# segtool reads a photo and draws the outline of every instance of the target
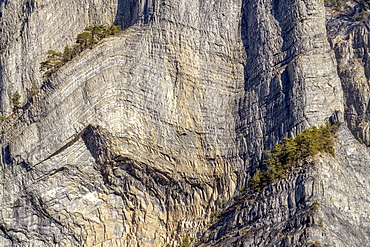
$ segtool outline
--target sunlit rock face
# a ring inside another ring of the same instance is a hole
[[[1,147],[0,246],[180,246],[188,240],[197,246],[205,242],[205,246],[295,246],[320,242],[340,246],[347,241],[359,246],[368,239],[368,230],[356,235],[360,228],[369,229],[368,221],[355,221],[361,216],[368,217],[369,211],[366,207],[367,193],[354,190],[360,186],[365,191],[369,189],[366,147],[358,143],[346,126],[349,94],[343,93],[344,84],[337,72],[337,53],[328,43],[323,2],[299,0],[279,1],[221,0],[210,1],[158,0],[134,1],[112,0],[56,1],[1,1],[1,95],[0,110],[7,119],[2,122]],[[336,142],[337,157],[323,156],[304,163],[285,179],[254,195],[249,186],[250,175],[261,165],[264,150],[269,149],[282,138],[289,137],[310,126],[323,124],[329,119],[341,125]],[[62,51],[65,45],[73,46],[77,34],[82,32],[86,26],[99,25],[122,25],[123,32],[104,39],[67,63],[49,78],[45,78],[39,70],[48,50]],[[21,94],[22,108],[13,113],[11,99],[16,90]],[[341,234],[347,227],[356,225],[354,233]],[[219,221],[212,221],[216,212],[225,212]],[[349,206],[343,202],[356,201]]]

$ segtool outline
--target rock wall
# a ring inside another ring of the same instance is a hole
[[[241,162],[237,156],[235,131],[236,93],[243,83],[242,45],[238,36],[238,23],[233,21],[238,15],[241,6],[236,2],[205,3],[201,2],[188,3],[172,1],[165,4],[153,2],[157,9],[150,22],[141,22],[128,28],[119,35],[109,38],[87,50],[64,66],[49,80],[43,83],[37,95],[19,112],[10,116],[3,124],[1,142],[3,147],[2,160],[3,188],[1,209],[4,216],[1,221],[3,245],[38,245],[45,243],[60,246],[162,246],[166,244],[179,245],[185,233],[195,235],[204,224],[205,216],[214,210],[215,204],[228,199],[232,194],[238,179],[234,174]],[[11,83],[3,77],[3,83]]]
[[[328,155],[320,155],[311,160],[301,164],[292,171],[286,178],[271,184],[260,192],[237,192],[232,205],[220,211],[217,219],[204,234],[198,244],[200,246],[317,246],[366,246],[370,238],[370,221],[368,191],[370,187],[369,176],[370,168],[368,148],[358,142],[352,135],[346,125],[342,124],[337,133],[338,137],[335,146],[335,157]]]
[[[128,1],[118,0],[103,1],[99,0],[67,1],[33,0],[22,0],[8,1],[4,0],[0,1],[1,23],[1,36],[0,41],[1,47],[0,51],[1,61],[0,86],[1,84],[1,100],[0,111],[4,115],[10,114],[11,106],[10,99],[15,91],[19,91],[23,97],[23,103],[25,103],[27,96],[27,92],[39,88],[43,81],[42,75],[39,70],[40,66],[40,62],[46,60],[46,53],[48,50],[63,51],[65,45],[74,45],[77,34],[82,32],[85,27],[92,25],[110,25],[114,23],[125,28],[135,23],[139,23],[144,21],[144,11],[147,16],[150,12],[141,0],[132,0]]]
[[[201,239],[208,244],[250,246],[313,244],[323,240],[321,233],[328,234],[328,243],[343,244],[347,238],[357,244],[368,239],[366,232],[357,240],[350,234],[342,239],[339,235],[343,224],[353,225],[359,215],[368,215],[367,209],[356,204],[341,218],[328,215],[342,208],[342,199],[335,199],[335,179],[325,182],[325,176],[342,176],[357,160],[366,167],[366,150],[344,130],[340,132],[336,149],[341,154],[338,158],[320,157],[315,163],[315,170],[303,166],[285,180],[273,185],[261,195],[245,195],[235,205],[232,197],[245,187],[245,193],[252,193],[248,187],[250,175],[260,165],[264,150],[270,148],[283,137],[292,136],[306,127],[322,124],[333,115],[342,123],[345,100],[334,54],[327,40],[323,1],[292,0],[284,1],[217,0],[213,1],[154,0],[136,1],[49,1],[1,1],[1,111],[8,116],[1,124],[0,246],[180,246],[188,236]],[[120,34],[104,39],[63,66],[48,80],[43,79],[38,69],[47,49],[60,50],[88,25],[118,23],[126,28]],[[367,200],[367,194],[348,193],[354,189],[344,181],[341,198]],[[17,89],[22,95],[22,109],[11,114],[10,98]],[[222,210],[234,220],[225,219],[208,229],[213,213]],[[362,174],[353,165],[355,184],[367,189],[366,171]],[[345,144],[349,140],[358,152],[358,158],[347,158]],[[334,174],[317,172],[331,168],[335,163],[337,170]],[[26,95],[34,86],[37,95],[28,99]],[[313,203],[325,206],[313,213]],[[323,221],[324,227],[317,227],[318,218]],[[335,229],[329,233],[330,223]],[[325,193],[317,192],[323,186]],[[368,228],[366,221],[362,226]]]
[[[237,131],[242,141],[242,146],[248,151],[248,157],[252,157],[257,160],[261,160],[263,150],[269,149],[283,137],[289,137],[310,126],[323,124],[335,111],[343,111],[343,95],[340,81],[336,72],[336,64],[334,55],[326,39],[325,12],[321,1],[244,1],[242,11],[243,16],[241,30],[243,42],[247,56],[245,71],[245,90],[239,105],[239,125]]]
[[[348,15],[341,18],[334,16],[328,16],[327,30],[329,35],[328,38],[332,47],[335,52],[338,63],[338,73],[342,82],[345,98],[345,119],[354,136],[363,142],[368,146],[370,145],[369,126],[369,97],[368,93],[370,89],[369,82],[370,75],[369,66],[369,43],[368,39],[369,35],[367,24],[362,21],[356,21]]]

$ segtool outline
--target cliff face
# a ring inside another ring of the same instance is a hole
[[[343,123],[339,129],[335,147],[336,157],[321,155],[306,163],[302,163],[289,174],[287,178],[270,185],[259,193],[238,193],[238,197],[234,197],[233,203],[221,213],[218,220],[204,234],[201,239],[208,246],[358,246],[366,246],[370,241],[369,201],[368,190],[370,186],[369,177],[370,169],[368,149],[365,145],[360,145]]]
[[[369,126],[369,98],[368,93],[370,89],[369,84],[370,73],[369,68],[369,40],[368,42],[369,33],[367,23],[359,22],[354,22],[353,19],[346,17],[339,18],[336,16],[328,16],[327,28],[329,34],[328,38],[335,53],[338,63],[338,74],[340,75],[344,91],[345,99],[345,115],[346,121],[352,132],[356,138],[360,139],[368,146],[370,145]]]
[[[236,93],[243,83],[242,45],[238,36],[239,23],[235,21],[241,6],[233,2],[223,3],[227,8],[211,3],[195,2],[191,5],[176,1],[165,3],[155,2],[158,9],[147,22],[143,20],[125,30],[122,34],[109,38],[85,52],[63,67],[48,81],[44,83],[30,106],[17,116],[10,117],[4,125],[2,134],[4,187],[2,195],[3,225],[3,244],[37,245],[42,242],[65,246],[97,245],[112,246],[160,246],[166,244],[176,245],[188,231],[192,236],[205,224],[204,219],[215,207],[215,203],[230,198],[237,183],[237,177],[233,174],[241,163],[236,153],[235,129]],[[221,25],[219,21],[233,16],[229,21]]]
[[[74,1],[1,1],[1,111],[9,118],[2,123],[1,146],[0,241],[2,246],[163,246],[178,246],[190,236],[209,245],[259,246],[313,244],[317,241],[341,247],[348,243],[359,246],[369,242],[369,220],[359,222],[359,218],[369,219],[368,200],[368,149],[357,142],[343,122],[336,143],[336,158],[322,156],[296,170],[285,179],[256,195],[249,188],[250,175],[260,163],[264,151],[284,137],[291,136],[309,126],[322,124],[331,117],[338,123],[347,121],[351,132],[355,130],[349,122],[350,91],[344,90],[352,80],[345,80],[338,68],[346,69],[338,57],[338,49],[332,49],[326,37],[325,9],[322,1],[291,0],[281,1],[218,0],[214,1],[100,1],[94,0]],[[66,44],[73,44],[74,37],[90,24],[121,24],[125,29],[122,33],[105,39],[67,63],[46,81],[39,72],[39,63],[44,60],[47,49],[62,50]],[[17,90],[21,92],[24,107],[11,115],[10,97]],[[220,220],[209,224],[215,211],[224,211]],[[232,199],[244,186],[248,187],[236,202]],[[37,92],[33,98],[27,100],[27,92],[33,87]]]
[[[144,12],[148,11],[141,1],[127,1],[119,0],[103,1],[97,0],[77,1],[49,1],[21,0],[11,1],[1,0],[1,36],[0,40],[1,48],[1,79],[2,83],[0,111],[4,114],[10,114],[10,99],[13,93],[18,90],[26,95],[26,92],[40,87],[43,81],[39,70],[40,66],[40,62],[45,60],[45,55],[48,50],[62,51],[65,45],[73,45],[77,34],[82,32],[85,27],[92,25],[109,25],[113,23],[120,25],[125,28],[136,22],[144,22]]]
[[[268,149],[282,138],[292,135],[310,126],[323,124],[335,111],[343,112],[343,95],[340,81],[336,72],[336,65],[333,53],[326,39],[325,18],[325,10],[321,1],[244,1],[242,9],[243,15],[241,29],[242,38],[247,57],[244,72],[244,90],[239,109],[238,132],[246,144],[242,152],[248,151],[249,155],[261,159],[262,151]]]

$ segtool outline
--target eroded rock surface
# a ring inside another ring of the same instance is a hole
[[[326,34],[324,1],[293,0],[285,1],[245,0],[185,1],[181,0],[89,1],[1,1],[1,112],[9,117],[2,123],[1,145],[0,246],[180,246],[188,236],[197,238],[196,245],[201,245],[201,238],[207,245],[264,246],[303,246],[320,242],[342,247],[347,241],[360,245],[368,240],[369,221],[357,222],[360,216],[368,219],[368,155],[366,147],[356,141],[343,123],[339,133],[336,158],[321,156],[315,161],[294,171],[287,179],[272,185],[260,195],[244,195],[235,203],[233,197],[246,187],[245,193],[250,193],[249,177],[261,163],[263,152],[284,137],[292,136],[307,127],[321,124],[333,116],[338,123],[347,120],[349,95],[342,90],[346,85],[337,69],[341,64],[336,49],[331,49]],[[106,38],[66,64],[47,80],[43,79],[38,67],[48,49],[60,50],[67,44],[73,44],[74,37],[89,25],[118,23],[126,28],[120,34]],[[23,109],[11,114],[11,96],[17,89],[22,95]],[[210,225],[215,210],[230,216]],[[28,101],[27,92],[33,85],[37,94]],[[339,233],[349,228],[357,230],[344,236]],[[359,186],[366,192],[349,193]],[[367,229],[355,237],[361,227]],[[348,172],[348,179],[340,180]]]
[[[287,178],[272,184],[260,192],[238,192],[232,205],[222,211],[218,217],[218,221],[213,224],[204,234],[202,239],[206,246],[318,246],[366,246],[370,238],[370,212],[368,192],[370,185],[369,179],[370,173],[369,153],[367,147],[355,139],[346,125],[342,124],[339,129],[335,147],[336,156],[320,155],[311,160],[301,164],[290,173]]]
[[[329,34],[328,38],[335,53],[338,64],[338,74],[341,79],[345,97],[345,118],[348,125],[355,137],[362,141],[368,146],[370,145],[369,132],[369,93],[370,89],[369,84],[370,73],[369,68],[369,43],[368,39],[369,35],[367,24],[364,20],[357,21],[352,17],[346,15],[341,17],[333,16],[329,16],[327,25]]]

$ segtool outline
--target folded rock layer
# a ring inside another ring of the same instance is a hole
[[[328,36],[323,1],[294,0],[284,1],[217,0],[211,1],[157,0],[65,1],[53,0],[3,1],[1,5],[1,74],[0,111],[7,117],[1,124],[0,245],[5,246],[185,246],[190,242],[196,246],[303,246],[319,243],[335,246],[361,246],[369,241],[369,165],[367,147],[357,141],[355,122],[366,123],[366,112],[357,111],[356,118],[351,118],[351,90],[357,90],[350,76],[340,72],[346,70],[340,54],[343,49]],[[340,126],[335,143],[336,157],[321,155],[311,161],[303,162],[286,178],[271,185],[257,194],[249,186],[250,177],[261,164],[265,151],[285,137],[293,136],[307,127],[320,125],[329,119]],[[122,25],[123,32],[104,39],[68,62],[49,78],[43,77],[38,67],[49,49],[60,51],[67,45],[73,46],[75,36],[88,25]],[[13,113],[11,99],[16,90],[21,94],[22,108]],[[364,71],[366,63],[356,63]]]

